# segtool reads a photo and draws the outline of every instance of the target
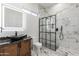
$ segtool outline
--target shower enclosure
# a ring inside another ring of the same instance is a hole
[[[53,16],[44,17],[39,19],[39,42],[41,42],[43,46],[47,47],[48,48],[56,51],[56,29],[57,31],[56,26],[56,15],[51,15]]]

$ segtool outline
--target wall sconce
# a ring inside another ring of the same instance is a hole
[[[37,16],[37,14],[28,10],[22,9],[23,11],[34,16]]]

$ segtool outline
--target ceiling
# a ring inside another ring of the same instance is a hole
[[[49,8],[57,4],[58,3],[39,3],[40,6],[44,8]]]

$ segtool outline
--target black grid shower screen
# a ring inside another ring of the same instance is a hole
[[[47,47],[48,48],[56,51],[56,15],[51,16],[45,17],[39,19],[39,42],[41,42],[43,46]]]

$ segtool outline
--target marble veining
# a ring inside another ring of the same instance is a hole
[[[79,50],[73,50],[68,48],[62,47],[61,46],[58,50],[57,48],[57,51],[54,51],[45,47],[42,47],[42,50],[41,48],[39,53],[37,52],[36,54],[36,50],[32,50],[32,56],[79,56],[79,51],[78,53]]]

